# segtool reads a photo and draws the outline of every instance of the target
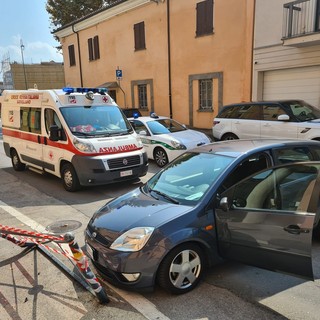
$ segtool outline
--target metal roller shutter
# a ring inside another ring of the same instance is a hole
[[[312,66],[308,67],[303,67],[268,71],[264,72],[263,95],[263,100],[293,99],[299,99],[304,100],[315,106],[320,106],[320,66]]]

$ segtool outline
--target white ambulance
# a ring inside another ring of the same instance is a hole
[[[148,159],[141,141],[120,109],[108,94],[106,88],[64,88],[60,90],[4,90],[1,97],[2,105],[1,116],[2,120],[4,149],[7,156],[11,157],[13,168],[19,172],[27,167],[41,173],[47,172],[62,178],[64,188],[68,191],[76,191],[82,186],[93,186],[133,179],[146,175],[148,168]]]

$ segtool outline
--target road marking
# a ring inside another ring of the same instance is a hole
[[[146,299],[141,295],[137,293],[129,293],[123,290],[114,287],[107,283],[108,282],[103,281],[103,283],[111,288],[125,300],[133,307],[145,317],[150,320],[171,320],[160,312],[153,303]],[[26,216],[14,208],[8,205],[0,200],[0,208],[8,213],[26,225],[30,227],[35,231],[42,233],[47,233],[46,228],[34,220]]]
[[[26,225],[27,225],[33,229],[34,230],[40,233],[46,232],[46,228],[32,219],[26,216],[12,207],[8,205],[0,200],[0,208],[7,212],[8,213],[12,216],[16,218],[20,221]]]

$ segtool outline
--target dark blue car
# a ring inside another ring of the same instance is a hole
[[[288,273],[313,280],[311,257],[312,232],[317,232],[319,219],[317,212],[319,197],[320,142],[295,140],[238,140],[219,142],[202,146],[180,156],[156,174],[144,185],[109,202],[94,214],[86,229],[86,246],[87,252],[98,271],[109,281],[116,285],[137,290],[153,289],[156,283],[173,293],[178,294],[190,291],[198,284],[205,270],[226,259],[231,259],[266,269]]]

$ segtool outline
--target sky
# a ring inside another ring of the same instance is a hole
[[[15,62],[22,63],[21,44],[21,39],[24,46],[23,54],[24,62],[26,64],[45,62],[49,61],[62,62],[62,56],[55,47],[59,45],[51,33],[50,21],[49,16],[45,8],[46,0],[1,0],[0,36],[0,59],[1,63],[5,59],[10,58],[10,62]],[[0,80],[2,77],[2,64],[0,64]]]

